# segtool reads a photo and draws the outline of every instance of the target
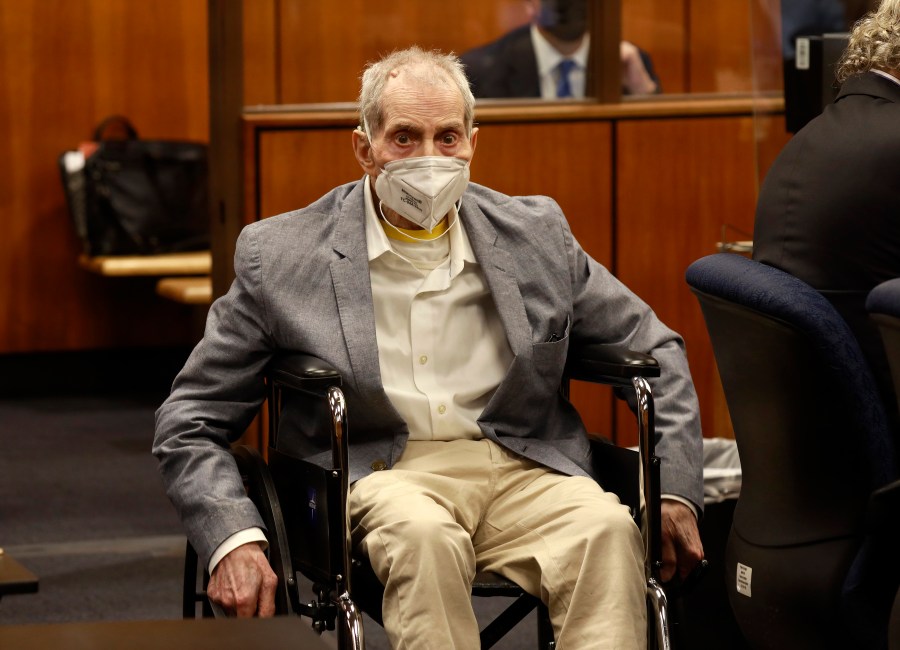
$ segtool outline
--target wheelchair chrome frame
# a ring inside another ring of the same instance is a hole
[[[345,623],[350,645],[353,650],[363,650],[365,646],[362,613],[352,599],[352,546],[350,517],[347,505],[349,490],[349,443],[347,437],[348,422],[345,398],[339,387],[332,386],[327,389],[326,396],[332,416],[332,458],[333,466],[338,468],[341,474],[340,486],[341,496],[340,510],[344,531],[344,543],[342,547],[342,573],[336,576],[335,593],[339,594],[337,603]]]
[[[639,434],[639,451],[641,463],[644,502],[647,509],[647,545],[648,555],[646,561],[648,566],[647,597],[653,610],[655,621],[655,634],[658,650],[671,650],[671,643],[668,604],[666,595],[660,583],[661,557],[661,523],[660,503],[655,495],[659,494],[660,470],[660,461],[655,452],[654,427],[654,407],[651,388],[647,379],[641,376],[636,376],[631,379],[635,392]]]
[[[654,425],[654,407],[651,386],[644,376],[632,376],[630,382],[635,392],[639,435],[639,453],[641,465],[642,492],[647,513],[647,553],[646,562],[648,574],[646,595],[655,619],[653,627],[657,650],[671,650],[670,622],[667,598],[659,580],[661,551],[660,502],[658,498],[660,478],[660,460],[655,454]],[[339,594],[336,604],[345,624],[336,631],[343,641],[338,647],[365,650],[362,612],[352,598],[352,546],[350,521],[347,500],[349,489],[349,458],[348,419],[345,399],[340,387],[331,385],[324,391],[332,417],[332,462],[341,474],[341,510],[345,533],[345,542],[342,548],[342,571],[336,578],[334,593]],[[276,432],[281,404],[278,398],[269,400],[269,415]],[[269,398],[280,397],[280,391],[276,390]]]

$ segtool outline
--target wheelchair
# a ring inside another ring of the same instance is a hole
[[[272,360],[267,371],[268,444],[266,461],[256,449],[237,445],[232,452],[249,495],[265,523],[269,544],[267,555],[277,579],[276,614],[309,616],[316,631],[336,631],[339,650],[364,650],[363,612],[380,624],[383,588],[366,560],[353,556],[347,503],[349,467],[348,416],[339,374],[320,359],[302,354],[283,354]],[[670,606],[658,574],[661,568],[659,458],[655,455],[654,406],[648,378],[660,376],[657,360],[646,354],[596,345],[583,347],[567,364],[561,391],[568,398],[569,379],[611,385],[636,411],[639,440],[638,451],[622,448],[602,439],[591,439],[593,464],[605,490],[616,493],[643,531],[647,581],[648,647],[666,650],[672,648]],[[538,610],[538,648],[555,648],[548,612],[540,600],[495,573],[477,573],[472,588],[473,597],[514,596],[513,602],[481,631],[481,648],[490,648],[534,610]],[[300,458],[285,440],[295,433],[290,415],[302,409],[306,427],[328,427],[331,432],[331,462],[325,467]],[[183,617],[220,615],[205,596],[208,577],[189,542],[184,565]],[[312,583],[315,599],[305,603],[300,594],[300,577]],[[705,568],[705,560],[695,573]]]

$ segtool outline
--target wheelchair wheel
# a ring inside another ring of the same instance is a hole
[[[273,571],[278,579],[275,597],[275,615],[298,613],[296,580],[290,559],[280,506],[268,467],[257,450],[243,446],[232,451],[244,483],[248,496],[257,508],[265,525],[269,544],[266,553]],[[199,618],[224,617],[224,612],[210,602],[206,594],[209,578],[205,567],[199,565],[196,552],[189,542],[186,547],[183,592],[183,618],[198,618],[197,605],[200,605]]]
[[[277,494],[267,464],[256,449],[242,445],[232,451],[242,477],[248,496],[257,508],[264,523],[268,541],[267,558],[278,580],[275,597],[275,614],[281,615],[298,613],[299,599],[295,573],[292,566],[282,513]]]
[[[183,583],[183,618],[188,619],[199,618],[212,618],[214,614],[211,604],[206,595],[206,589],[209,577],[204,568],[199,566],[197,554],[190,542],[186,543]],[[197,605],[201,605],[198,617]]]

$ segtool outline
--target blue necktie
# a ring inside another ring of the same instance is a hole
[[[573,94],[569,76],[571,72],[576,66],[576,62],[570,59],[564,59],[558,64],[557,68],[559,72],[559,78],[557,86],[557,97],[560,98],[573,97]]]

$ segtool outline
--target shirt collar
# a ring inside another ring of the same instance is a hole
[[[536,25],[532,24],[530,30],[531,38],[537,61],[538,72],[541,76],[549,74],[555,69],[562,60],[567,58],[575,61],[580,70],[586,70],[590,40],[590,35],[586,33],[578,49],[571,56],[562,56],[541,33]]]
[[[900,85],[900,79],[886,72],[881,70],[873,69],[872,72],[889,80],[896,84]]]
[[[379,222],[378,211],[377,205],[375,206],[371,189],[370,177],[366,174],[364,178],[365,229],[366,233],[366,242],[368,253],[368,259],[370,262],[391,250],[390,242]]]
[[[371,189],[371,179],[367,174],[364,179],[365,225],[368,260],[370,262],[387,253],[393,251],[390,240],[387,236],[381,223],[378,208],[375,203]],[[478,264],[467,235],[463,227],[463,223],[454,206],[450,213],[451,224],[454,220],[459,221],[451,227],[447,236],[450,240],[451,275],[456,275],[462,268],[464,263]]]

